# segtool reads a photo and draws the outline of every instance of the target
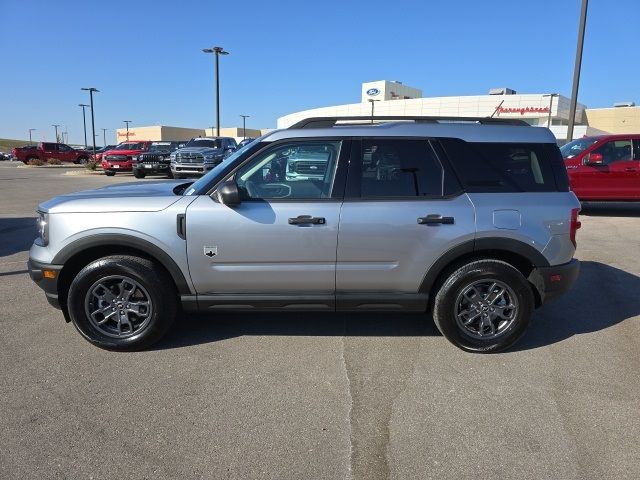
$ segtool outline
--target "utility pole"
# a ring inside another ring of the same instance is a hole
[[[370,99],[368,100],[371,104],[371,124],[375,123],[374,122],[374,108],[375,102],[377,102],[381,100],[374,99]]]
[[[93,158],[95,161],[95,152],[96,148],[95,137],[96,137],[95,130],[94,112],[93,97],[93,92],[99,92],[99,90],[93,87],[86,88],[81,88],[81,90],[88,91],[90,95],[90,102],[91,114],[92,128],[93,150]]]
[[[85,150],[88,148],[87,141],[86,122],[85,109],[85,107],[89,107],[89,105],[83,104],[79,104],[79,105],[82,109],[83,117],[84,137]]]
[[[576,55],[574,69],[572,91],[570,103],[569,121],[567,131],[567,142],[572,141],[574,128],[580,77],[583,48],[587,14],[588,0],[582,0],[580,19]]]
[[[106,128],[102,128],[103,134],[103,146],[106,147],[106,133],[107,129]]]
[[[54,124],[52,125],[55,129],[55,142],[58,143],[59,143],[58,132],[58,127],[61,125],[57,124]]]
[[[32,140],[32,131],[34,131],[37,129],[31,128],[29,130],[29,141],[31,144]]]
[[[129,120],[125,120],[123,121],[126,125],[126,140],[129,141],[129,124],[133,122]]]
[[[216,46],[211,48],[203,49],[201,50],[205,53],[211,53],[215,54],[215,73],[216,95],[216,136],[220,137],[220,99],[219,92],[220,94],[219,81],[219,55],[226,55],[230,54],[221,47]]]
[[[242,117],[243,121],[243,140],[246,139],[246,118],[248,118],[251,116],[247,115],[239,115]]]

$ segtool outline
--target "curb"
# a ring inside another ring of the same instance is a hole
[[[84,169],[82,170],[78,170],[68,171],[63,174],[64,175],[74,176],[85,175],[104,175],[104,172],[101,170],[92,170]]]

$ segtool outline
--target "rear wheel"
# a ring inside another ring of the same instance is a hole
[[[87,163],[88,159],[87,157],[79,157],[74,163],[78,164],[82,164],[83,165]]]
[[[105,172],[104,172],[106,176],[115,176],[116,172],[112,170],[105,170]]]
[[[68,306],[71,319],[77,329],[86,340],[102,348],[114,350],[129,350],[145,348],[158,341],[166,332],[174,321],[177,310],[177,300],[172,280],[163,269],[150,260],[132,256],[117,255],[106,257],[93,261],[79,272],[71,284],[68,296]]]
[[[534,306],[534,297],[529,283],[519,271],[508,263],[496,260],[477,260],[458,268],[449,274],[437,292],[433,304],[433,315],[436,326],[447,339],[460,348],[467,351],[487,353],[505,350],[515,343],[526,331]]]

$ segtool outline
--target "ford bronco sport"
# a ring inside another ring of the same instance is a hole
[[[185,311],[255,310],[398,311],[430,312],[443,335],[458,347],[471,352],[495,352],[508,348],[526,331],[533,309],[567,291],[578,275],[579,265],[574,258],[580,204],[570,188],[560,152],[549,130],[510,120],[415,117],[376,119],[379,124],[368,124],[370,117],[307,119],[286,130],[271,132],[234,153],[196,182],[170,181],[117,185],[58,197],[39,205],[39,236],[31,247],[28,266],[32,279],[44,290],[50,303],[59,308],[85,339],[100,347],[118,350],[145,348],[162,338],[182,306]],[[323,152],[323,177],[289,180],[284,170],[288,157],[303,152]]]

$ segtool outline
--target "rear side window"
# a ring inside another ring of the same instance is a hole
[[[442,142],[453,167],[467,192],[525,192],[568,191],[568,181],[565,167],[558,147],[551,144],[508,143],[471,143],[456,139],[443,139]]]
[[[432,196],[441,196],[443,190],[444,170],[427,140],[364,139],[362,143],[362,150],[360,184],[361,198],[376,198],[401,197],[406,198]]]

